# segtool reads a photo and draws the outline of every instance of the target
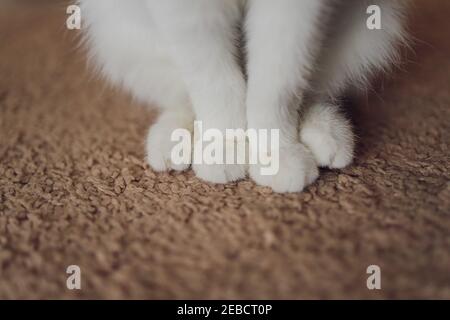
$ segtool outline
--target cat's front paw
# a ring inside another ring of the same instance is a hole
[[[260,164],[251,164],[249,170],[250,176],[257,184],[270,187],[274,191],[279,193],[292,192],[300,192],[307,186],[315,181],[319,174],[317,166],[311,153],[304,145],[299,143],[279,148],[279,164],[276,166],[270,165],[273,167],[277,167],[278,170],[271,172],[263,172],[264,165]],[[276,157],[274,158],[272,153],[272,161],[277,161]]]
[[[318,165],[322,167],[337,168],[344,168],[352,162],[354,149],[354,137],[350,123],[339,111],[337,106],[326,104],[318,104],[312,106],[306,115],[301,125],[300,136],[301,141],[310,149]]]
[[[246,165],[234,164],[194,164],[193,169],[197,177],[205,181],[219,184],[223,184],[240,180],[246,178]]]
[[[228,162],[226,158],[227,147],[228,147],[228,151],[232,149],[237,150],[236,142],[232,141],[224,141],[224,146],[223,153],[219,161],[213,161],[206,151],[205,153],[201,142],[197,142],[194,146],[194,161],[192,167],[197,177],[208,182],[220,184],[237,181],[245,178],[247,173],[248,167],[246,161],[240,162],[235,158]]]
[[[176,127],[177,123],[166,123],[166,121],[161,121],[152,126],[149,131],[146,143],[146,152],[147,154],[146,159],[152,169],[158,172],[171,171],[169,170],[182,171],[186,170],[190,167],[192,159],[189,148],[185,148],[180,152],[181,156],[174,158],[173,153],[174,147],[180,142],[172,141],[171,137],[174,130],[185,130],[190,133],[192,131],[189,127],[189,123],[179,123],[179,128]],[[189,152],[189,154],[183,155],[182,152]]]

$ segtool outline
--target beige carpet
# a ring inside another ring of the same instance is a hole
[[[190,172],[183,174],[155,174],[143,162],[144,139],[155,114],[132,103],[126,94],[110,89],[90,74],[85,65],[83,52],[75,50],[77,32],[65,30],[65,7],[56,1],[14,1],[16,5],[0,7],[0,298],[355,298],[450,298],[450,170],[449,166],[450,116],[450,2],[443,0],[417,0],[411,29],[416,39],[415,54],[409,54],[409,62],[381,85],[375,94],[368,95],[366,103],[357,103],[352,109],[352,117],[360,137],[355,164],[342,171],[323,170],[320,179],[303,193],[286,195],[275,194],[248,181],[222,186],[216,186],[201,182]],[[369,291],[366,287],[366,267],[372,264],[380,265],[382,272],[382,291]],[[66,287],[66,266],[78,264],[82,272],[82,291],[69,291]]]

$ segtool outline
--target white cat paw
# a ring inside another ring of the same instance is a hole
[[[174,124],[169,124],[164,121],[155,123],[150,129],[147,138],[146,145],[147,161],[152,169],[158,172],[171,171],[169,170],[179,171],[183,171],[189,168],[191,164],[191,155],[186,155],[186,160],[181,162],[181,161],[173,159],[172,154],[173,147],[180,142],[171,141],[171,136],[175,129],[185,129],[191,132],[191,130],[187,129],[187,124],[178,128]]]
[[[231,163],[227,163],[226,158],[226,147],[229,143],[231,148],[236,149],[235,142],[228,142],[228,141],[224,143],[224,151],[222,159],[219,164],[217,162],[213,163],[213,161],[207,157],[206,159],[204,155],[199,163],[197,163],[198,158],[194,157],[194,162],[192,166],[195,173],[197,177],[205,181],[213,183],[222,184],[237,181],[245,178],[247,173],[248,168],[248,164],[240,164],[234,159]],[[194,146],[194,148],[201,148],[199,143]]]
[[[314,156],[315,160],[320,167],[339,168],[343,168],[349,165],[353,161],[354,145],[354,137],[351,126],[348,120],[341,114],[336,106],[328,104],[319,104],[311,107],[304,119],[301,125],[300,136],[301,141],[309,148]]]
[[[299,143],[290,146],[280,148],[279,153],[279,161],[278,172],[271,174],[265,175],[261,172],[263,167],[261,164],[251,165],[249,170],[250,176],[257,184],[269,187],[273,189],[273,191],[280,193],[293,192],[300,192],[307,186],[315,181],[319,175],[318,169],[313,157],[309,150],[303,145]]]
[[[219,184],[223,184],[240,180],[246,178],[246,165],[232,164],[194,164],[193,169],[197,177],[205,181]]]

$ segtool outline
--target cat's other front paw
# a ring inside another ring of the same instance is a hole
[[[354,145],[354,137],[351,126],[348,120],[339,112],[338,107],[330,104],[318,104],[312,106],[303,120],[300,131],[300,139],[311,151],[316,161],[319,166],[339,169],[347,166],[353,161]]]
[[[229,164],[226,158],[227,146],[233,150],[236,150],[236,142],[224,141],[224,147],[221,161],[215,161],[215,162],[203,153],[204,149],[202,143],[198,142],[194,145],[194,161],[192,167],[197,177],[205,181],[218,184],[223,184],[240,180],[245,178],[247,174],[248,168],[246,161],[242,164],[235,158]],[[202,152],[196,152],[200,147]]]
[[[259,185],[270,187],[274,191],[279,193],[294,192],[300,192],[307,186],[312,183],[318,178],[319,174],[317,166],[311,153],[304,145],[299,143],[280,148],[279,153],[279,163],[277,172],[270,174],[263,174],[262,169],[265,167],[261,164],[251,164],[249,170],[250,177]]]
[[[197,177],[207,182],[219,184],[223,184],[240,180],[246,178],[246,165],[234,164],[193,164],[193,169]]]
[[[188,169],[191,164],[191,154],[186,155],[185,160],[181,162],[177,157],[177,162],[173,157],[172,152],[177,142],[171,141],[171,135],[176,128],[163,122],[159,122],[152,126],[149,131],[146,143],[146,158],[148,163],[152,169],[158,172],[171,171],[171,170],[178,171],[183,171]],[[184,129],[190,131],[189,129],[181,127],[180,129]]]

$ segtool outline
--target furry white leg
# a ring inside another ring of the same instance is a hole
[[[318,165],[322,167],[337,168],[344,168],[352,162],[354,149],[354,136],[352,130],[351,124],[339,110],[338,106],[328,103],[316,103],[309,107],[304,116],[302,125],[300,131],[300,140],[311,150]]]
[[[192,133],[193,131],[194,115],[189,106],[185,108],[169,109],[165,110],[154,125],[150,128],[147,139],[146,146],[147,160],[152,169],[159,172],[171,170],[180,171],[188,169],[191,163],[190,161],[183,163],[176,163],[172,157],[172,151],[174,147],[178,142],[171,140],[172,133],[177,129],[185,129]],[[192,159],[191,154],[185,156],[188,159]]]
[[[240,1],[196,0],[187,1],[175,0],[147,0],[150,11],[164,40],[165,45],[171,57],[179,68],[187,87],[197,121],[201,121],[204,129],[216,129],[221,131],[225,137],[225,129],[246,129],[245,102],[246,84],[241,70],[236,58],[235,33],[237,24],[241,16]],[[206,164],[193,163],[193,168],[197,176],[203,180],[215,183],[224,183],[245,178],[246,166],[238,164]],[[166,19],[176,13],[182,13],[182,18],[176,19]],[[201,145],[194,141],[194,151]]]
[[[319,71],[314,75],[313,84],[313,89],[317,95],[330,97],[334,99],[345,92],[349,86],[364,90],[368,85],[371,75],[388,68],[399,60],[399,47],[406,42],[407,36],[405,30],[404,16],[407,9],[407,0],[347,0],[338,5],[331,20],[332,29],[328,31],[328,36],[324,44],[323,53],[317,64]],[[381,20],[381,29],[370,30],[367,26],[366,22],[368,18],[367,9],[370,5],[376,5],[380,8]]]
[[[280,164],[278,173],[270,176],[262,176],[262,164],[250,164],[249,173],[253,180],[259,184],[270,187],[277,192],[299,192],[318,177],[318,169],[311,152],[300,143],[298,132],[298,107],[301,103],[303,93],[307,88],[310,75],[310,69],[314,62],[319,45],[320,28],[318,24],[322,15],[326,1],[318,0],[285,0],[281,1],[265,0],[254,0],[249,2],[249,6],[246,29],[248,42],[248,73],[247,116],[249,129],[259,129],[280,130]],[[299,19],[298,12],[304,13],[304,18]]]
[[[313,95],[318,96],[317,102],[309,107],[302,121],[300,132],[300,140],[310,148],[319,166],[334,168],[343,168],[352,162],[354,148],[354,137],[350,123],[334,104],[325,101],[333,101],[351,87],[362,89],[366,87],[372,73],[386,68],[398,59],[398,47],[405,39],[405,33],[403,23],[403,15],[405,8],[405,1],[375,0],[348,0],[337,6],[332,22],[333,27],[324,43],[323,53],[318,62],[318,71],[313,80]],[[381,10],[381,30],[369,30],[366,24],[368,16],[366,11],[369,5],[378,5]]]

